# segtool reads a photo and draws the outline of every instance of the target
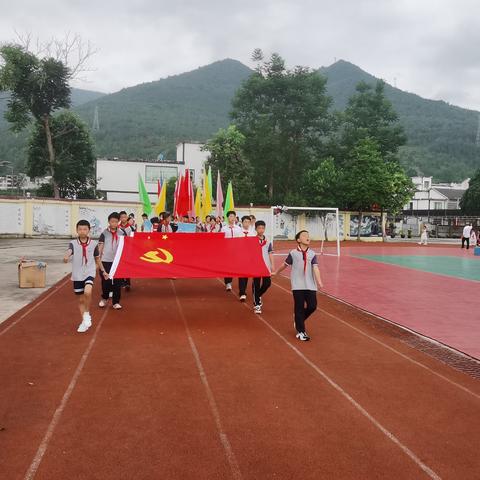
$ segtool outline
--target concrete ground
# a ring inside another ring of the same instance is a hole
[[[9,239],[0,239],[0,276],[3,280],[0,292],[0,324],[15,312],[29,303],[61,279],[71,271],[71,265],[63,263],[62,258],[69,244],[69,239],[36,239],[13,238]],[[18,263],[21,257],[31,260],[37,260],[47,263],[46,288],[18,288]]]

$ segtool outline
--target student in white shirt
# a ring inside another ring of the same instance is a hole
[[[245,238],[252,237],[256,236],[256,232],[250,229],[251,220],[250,216],[243,216],[241,220],[242,222],[242,233]],[[247,288],[248,284],[248,278],[239,278],[239,297],[240,301],[245,302],[247,298],[246,293]]]
[[[225,233],[225,238],[240,238],[244,236],[242,228],[235,224],[237,219],[235,211],[228,211],[227,214],[227,224],[221,228],[221,232]],[[233,279],[230,277],[226,277],[224,281],[226,287],[226,291],[232,291],[232,283]]]
[[[419,245],[425,244],[423,245],[428,245],[428,230],[427,225],[424,224],[422,228],[422,230]]]
[[[463,229],[462,238],[462,246],[461,248],[463,249],[466,242],[466,249],[469,249],[470,237],[472,229],[472,227],[468,222]]]

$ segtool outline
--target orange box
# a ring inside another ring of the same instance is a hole
[[[46,270],[47,264],[39,261],[22,260],[18,265],[19,283],[19,288],[44,288],[46,284]]]

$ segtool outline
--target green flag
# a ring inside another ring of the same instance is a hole
[[[146,213],[149,217],[152,212],[152,207],[146,188],[142,178],[140,174],[139,173],[138,180],[138,184],[140,203],[142,203],[143,207],[143,213]]]
[[[228,185],[225,201],[224,210],[224,215],[226,216],[228,211],[233,211],[235,207],[234,208],[233,190],[231,180]]]

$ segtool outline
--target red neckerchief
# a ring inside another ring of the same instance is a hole
[[[303,257],[304,267],[304,273],[306,273],[307,263],[307,253],[309,249],[309,247],[308,246],[306,250],[304,250],[299,246],[297,246],[297,250],[301,252]]]
[[[234,236],[233,232],[234,226],[229,226],[229,227],[231,231],[231,238],[235,237]]]
[[[85,260],[85,265],[87,265],[88,261],[87,253],[87,249],[90,243],[90,238],[88,238],[86,243],[81,242],[79,238],[78,241],[82,248],[82,263],[83,265],[83,260]]]
[[[243,231],[245,238],[248,237],[249,231],[244,231],[246,230]]]
[[[259,242],[261,247],[265,246],[267,242],[265,237],[261,238],[263,237],[258,236]]]
[[[118,229],[113,231],[109,228],[109,232],[111,233],[112,237],[112,248],[113,246],[114,242],[118,242]]]

